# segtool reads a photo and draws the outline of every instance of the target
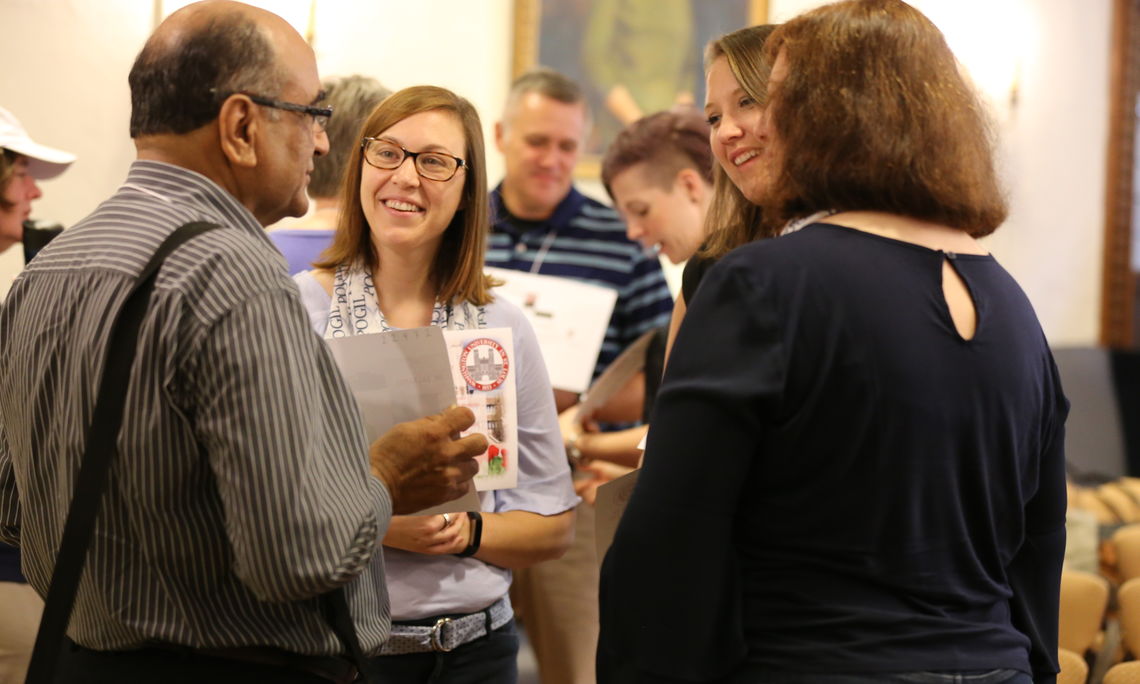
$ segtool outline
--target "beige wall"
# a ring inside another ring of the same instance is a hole
[[[0,26],[4,27],[4,39],[0,41],[0,62],[8,65],[0,82],[0,105],[13,111],[37,141],[76,153],[79,159],[65,175],[41,185],[45,196],[35,205],[34,216],[73,225],[116,189],[135,154],[128,133],[130,107],[127,77],[131,64],[153,26],[153,3],[149,0],[0,0]],[[321,0],[317,6],[315,48],[321,75],[363,73],[374,76],[393,89],[426,82],[448,87],[471,100],[481,113],[488,144],[509,80],[511,0],[435,0],[403,3],[386,0]],[[16,248],[0,256],[0,294],[5,293],[21,263]],[[427,36],[444,48],[440,57],[426,57],[421,46]],[[503,171],[498,153],[488,154],[490,178],[497,179]],[[272,8],[274,0],[258,3]]]
[[[955,0],[970,16],[983,40],[995,25],[1008,35],[1025,31],[1032,35],[1023,47],[1018,107],[1000,114],[1003,138],[1002,165],[1012,204],[1010,220],[986,244],[1023,285],[1037,309],[1048,337],[1057,344],[1092,344],[1097,342],[1107,124],[1108,51],[1111,10],[1109,0]],[[151,28],[153,4],[150,0],[0,0],[1,62],[8,65],[0,82],[0,105],[14,111],[38,140],[76,152],[80,157],[70,172],[43,185],[45,193],[34,214],[72,225],[118,186],[134,153],[127,135],[129,106],[126,77],[131,61]],[[319,0],[316,47],[321,74],[368,73],[395,88],[424,82],[448,86],[472,100],[482,115],[489,145],[492,125],[508,86],[512,0],[425,0],[403,3],[392,0]],[[813,0],[769,0],[775,20],[822,3]],[[1024,25],[1008,25],[988,10],[1012,2],[1028,18]],[[0,259],[0,290],[19,266],[12,249]],[[418,44],[428,32],[446,48],[439,58],[426,57]],[[493,150],[488,155],[491,179],[501,176],[502,162]],[[383,43],[376,39],[380,27],[397,27]],[[926,0],[916,5],[944,6],[950,0]]]

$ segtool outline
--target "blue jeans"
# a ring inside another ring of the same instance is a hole
[[[1030,675],[1016,670],[1006,669],[954,672],[917,672],[870,674],[864,673],[838,674],[798,673],[770,673],[762,675],[756,680],[756,684],[1034,684]]]
[[[517,684],[517,657],[519,641],[514,619],[487,635],[462,645],[449,652],[429,652],[375,657],[371,660],[375,672],[385,684]]]

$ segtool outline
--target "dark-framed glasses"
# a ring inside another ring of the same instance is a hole
[[[468,165],[464,159],[443,152],[412,152],[389,140],[371,137],[365,137],[362,141],[362,148],[365,161],[374,167],[386,170],[393,170],[399,167],[406,158],[410,157],[418,174],[427,179],[437,181],[447,181],[454,177],[458,170]]]
[[[289,111],[310,116],[315,127],[325,131],[333,112],[333,107],[319,107],[283,101],[243,91],[222,94],[223,99],[235,94],[244,95],[256,104],[285,111]]]

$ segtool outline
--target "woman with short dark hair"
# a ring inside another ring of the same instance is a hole
[[[675,264],[684,263],[696,253],[704,238],[704,219],[712,193],[712,168],[714,164],[708,141],[708,126],[701,114],[689,106],[646,116],[624,127],[607,149],[602,162],[601,175],[603,184],[626,225],[627,237],[664,255]],[[562,420],[567,451],[578,460],[581,473],[590,475],[576,478],[576,489],[589,502],[593,502],[597,487],[627,472],[639,462],[642,451],[638,448],[648,425],[605,433],[595,430],[591,420],[582,425],[575,406],[563,413]],[[667,330],[658,330],[646,351],[645,418],[648,422],[660,380],[666,348]],[[671,322],[678,322],[684,299],[679,296]]]
[[[1068,408],[1048,345],[1024,292],[975,238],[995,230],[1005,216],[983,111],[940,33],[926,17],[899,0],[849,0],[808,12],[775,30],[764,49],[763,91],[721,56],[707,67],[713,151],[745,198],[760,207],[768,238],[736,249],[710,270],[691,304],[667,366],[642,471],[603,568],[599,681],[842,684],[945,682],[1040,684],[1055,678],[1059,581],[1064,545],[1064,424]]]

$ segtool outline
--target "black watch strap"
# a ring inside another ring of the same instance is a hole
[[[467,511],[467,515],[472,526],[473,530],[469,544],[463,551],[454,555],[463,558],[473,556],[479,549],[481,544],[482,528],[483,522],[481,513],[477,511]]]

